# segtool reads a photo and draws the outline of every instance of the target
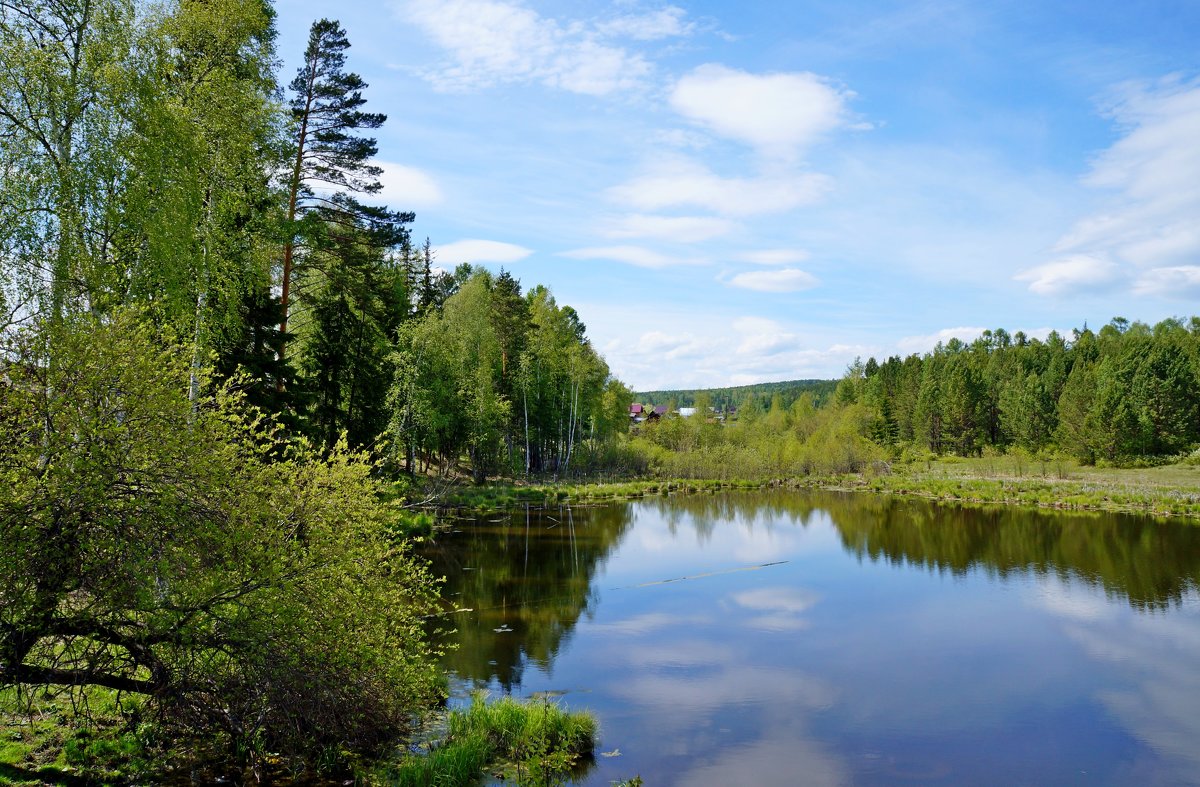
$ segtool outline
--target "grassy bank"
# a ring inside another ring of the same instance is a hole
[[[1200,467],[1189,464],[1176,464],[1150,468],[1102,468],[1079,465],[1069,460],[1031,460],[1022,457],[1000,456],[971,459],[950,458],[896,467],[893,472],[871,476],[851,476],[822,481],[821,486],[833,486],[959,502],[1034,506],[1055,509],[1105,511],[1200,519]]]
[[[117,702],[116,694],[101,689],[90,691],[85,702],[43,697],[31,704],[20,700],[12,689],[0,695],[0,785],[25,787],[187,782],[187,772],[207,774],[199,752],[173,752],[163,747],[153,724],[138,724],[135,707]],[[395,759],[357,768],[356,783],[373,785],[430,786],[476,785],[485,772],[519,785],[560,784],[588,767],[598,733],[595,718],[586,712],[571,712],[547,700],[522,702],[507,697],[488,702],[479,694],[470,707],[448,713],[442,738]],[[344,784],[351,771],[344,766],[329,774],[304,773],[306,784]],[[285,762],[273,763],[279,782],[292,780]]]
[[[844,489],[913,496],[953,502],[1030,506],[1071,510],[1089,510],[1135,513],[1200,519],[1200,465],[1179,464],[1148,468],[1102,468],[1082,466],[1070,460],[1033,460],[1016,455],[967,459],[953,457],[908,463],[878,464],[861,473],[819,474],[787,478],[740,479],[656,479],[587,483],[516,484],[504,482],[481,486],[452,487],[440,500],[441,505],[477,510],[499,509],[524,504],[537,505],[578,504],[676,494],[707,493],[730,489],[799,488]]]
[[[508,697],[489,702],[477,694],[469,708],[450,712],[444,738],[406,756],[373,774],[372,782],[400,787],[448,787],[477,784],[486,771],[508,782],[524,785],[560,784],[586,766],[592,755],[597,731],[595,719],[590,714],[568,711],[546,700],[521,702]]]

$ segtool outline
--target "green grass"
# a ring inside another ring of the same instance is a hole
[[[116,692],[93,688],[76,694],[73,698],[65,693],[51,694],[39,691],[33,697],[19,696],[13,688],[0,691],[0,785],[44,785],[111,784],[144,781],[155,769],[147,744],[148,727],[131,727],[128,713],[135,710],[136,700],[124,699],[123,704],[118,703]]]
[[[1177,464],[1146,468],[1104,468],[1079,465],[1073,461],[1060,459],[1032,459],[1020,456],[1002,455],[993,457],[941,459],[893,465],[891,472],[870,477],[843,477],[830,484],[840,487],[969,503],[1021,505],[1070,510],[1088,510],[1139,513],[1163,517],[1200,518],[1200,467],[1188,464]]]
[[[505,482],[479,486],[453,488],[440,500],[443,506],[481,511],[509,508],[526,504],[541,506],[569,503],[601,502],[609,500],[622,500],[674,494],[710,493],[733,489],[757,489],[780,482],[769,480],[734,479],[658,479],[612,482],[582,483],[559,483],[518,485]]]
[[[549,701],[519,701],[506,697],[489,702],[479,693],[468,708],[450,712],[445,739],[432,745],[426,754],[409,754],[386,768],[377,777],[379,782],[400,787],[448,787],[477,784],[486,771],[501,774],[505,780],[525,785],[561,784],[593,754],[597,729],[594,717],[586,713],[570,712]]]
[[[543,506],[564,503],[580,504],[678,494],[712,493],[723,490],[775,488],[815,488],[859,490],[968,503],[1016,505],[1062,509],[1124,512],[1200,519],[1200,465],[1188,462],[1145,468],[1113,468],[1082,466],[1068,459],[1001,455],[972,458],[930,456],[890,465],[879,463],[863,473],[758,479],[658,479],[597,483],[515,484],[509,483],[453,488],[443,500],[443,505],[476,511],[504,509],[525,504]]]

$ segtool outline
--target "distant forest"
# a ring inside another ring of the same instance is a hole
[[[939,453],[978,454],[986,448],[1060,452],[1086,463],[1136,464],[1154,457],[1176,456],[1200,445],[1200,318],[1164,320],[1152,326],[1118,317],[1097,331],[1077,329],[1069,340],[1054,331],[1043,341],[999,330],[986,332],[969,345],[955,338],[926,355],[854,364],[840,384],[834,399],[840,404],[862,404],[873,415],[867,436],[882,446],[915,444]]]
[[[752,402],[764,411],[769,410],[775,397],[779,397],[779,407],[789,408],[805,393],[809,393],[817,407],[827,402],[837,389],[839,380],[805,379],[720,388],[665,390],[634,393],[634,400],[645,405],[669,405],[673,402],[676,407],[693,407],[698,394],[707,394],[711,406],[720,411],[743,407]]]

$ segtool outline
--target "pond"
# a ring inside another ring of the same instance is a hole
[[[640,774],[647,785],[1026,784],[1200,785],[1200,525],[1103,514],[1061,514],[1015,509],[969,509],[867,494],[780,492],[671,497],[588,507],[525,509],[456,522],[430,551],[437,573],[444,574],[452,650],[445,656],[454,701],[463,702],[476,687],[523,697],[551,696],[572,709],[591,709],[602,726],[598,755],[578,783],[605,785]]]

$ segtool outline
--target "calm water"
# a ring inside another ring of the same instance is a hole
[[[458,648],[445,658],[456,699],[479,687],[526,697],[549,692],[571,708],[589,708],[601,720],[601,753],[581,781],[596,786],[640,774],[648,785],[996,784],[1200,785],[1200,527],[1126,517],[967,510],[874,496],[821,493],[756,493],[666,499],[581,508],[521,511],[457,523],[432,554],[452,606],[473,610],[450,615]]]

